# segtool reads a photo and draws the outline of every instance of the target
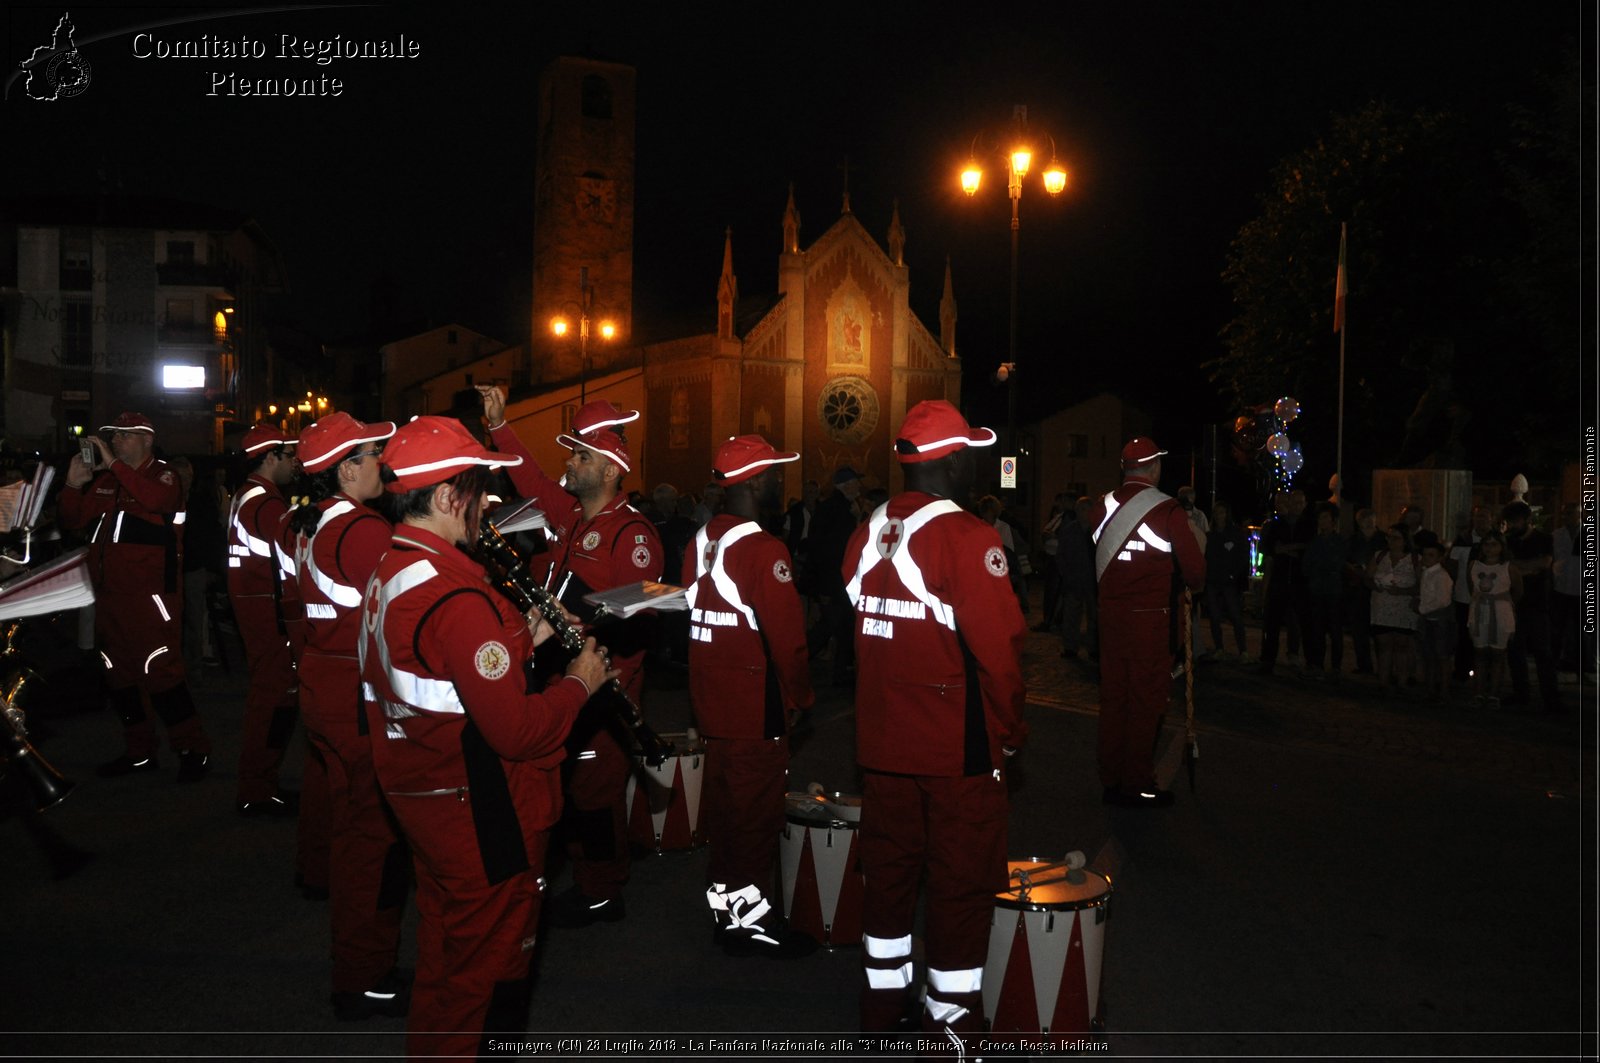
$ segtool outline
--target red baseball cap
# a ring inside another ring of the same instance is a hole
[[[1121,451],[1121,460],[1123,464],[1142,464],[1156,459],[1168,453],[1159,449],[1152,439],[1144,437],[1135,437],[1128,442]]]
[[[906,415],[895,441],[896,456],[901,464],[915,463],[937,459],[966,446],[984,447],[996,442],[996,432],[987,428],[972,428],[952,403],[944,400],[927,400],[917,404]]]
[[[719,447],[713,463],[713,476],[716,481],[725,484],[736,484],[752,478],[769,466],[798,460],[799,453],[779,452],[760,434],[748,434],[730,438]]]
[[[515,466],[521,464],[522,457],[487,450],[455,417],[419,416],[396,431],[384,450],[383,461],[397,478],[385,487],[389,492],[400,493],[441,483],[449,479],[462,469],[471,466]]]
[[[606,428],[599,428],[578,436],[562,434],[556,438],[559,443],[572,449],[585,448],[605,456],[625,471],[631,471],[631,460],[626,441],[616,432]]]
[[[292,446],[297,444],[297,440],[291,437],[280,427],[268,424],[259,424],[254,426],[247,432],[242,441],[242,450],[247,455],[253,455],[261,451],[283,446]]]
[[[309,473],[321,472],[336,465],[350,449],[360,444],[384,440],[395,434],[396,427],[393,422],[364,423],[344,412],[340,411],[321,419],[303,431],[298,444],[302,467]]]
[[[618,410],[611,402],[604,400],[596,400],[585,405],[573,416],[572,428],[575,433],[581,436],[600,429],[613,428],[635,421],[641,416],[638,410]]]
[[[142,413],[132,412],[122,412],[112,424],[101,426],[100,431],[104,432],[117,431],[140,431],[155,435],[155,429],[152,422]]]

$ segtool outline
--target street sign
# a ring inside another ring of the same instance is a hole
[[[1001,456],[1001,489],[1015,489],[1017,485],[1017,460],[1015,456]]]

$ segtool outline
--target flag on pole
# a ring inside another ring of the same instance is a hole
[[[1346,249],[1346,223],[1341,223],[1341,235],[1337,271],[1333,329],[1336,334],[1344,331],[1345,307],[1347,294]]]

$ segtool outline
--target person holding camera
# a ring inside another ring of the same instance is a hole
[[[123,724],[125,751],[96,770],[103,779],[157,769],[155,728],[144,706],[145,697],[167,730],[169,744],[179,757],[178,782],[193,782],[205,777],[212,747],[188,687],[182,636],[182,529],[185,518],[183,488],[176,470],[154,456],[155,427],[142,413],[126,412],[99,431],[110,437],[88,436],[82,441],[86,449],[71,460],[59,501],[61,526],[68,531],[90,528],[88,566],[96,597],[95,630],[112,707]]]

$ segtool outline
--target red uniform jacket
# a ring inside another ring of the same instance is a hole
[[[369,579],[390,543],[391,527],[377,512],[340,494],[319,502],[323,517],[311,537],[297,536],[295,555],[300,594],[304,604],[307,627],[306,650],[318,654],[356,657],[360,631],[360,606]]]
[[[376,771],[382,788],[390,794],[469,800],[487,878],[495,883],[529,866],[525,832],[548,829],[557,821],[561,804],[558,764],[564,756],[563,741],[590,693],[580,680],[564,676],[540,693],[530,689],[526,666],[534,650],[526,621],[489,586],[483,568],[454,546],[421,528],[398,527],[365,595],[361,666]]]
[[[594,611],[580,601],[584,594],[661,578],[664,558],[658,534],[650,520],[630,505],[621,493],[591,520],[585,520],[580,502],[558,482],[548,477],[507,424],[490,433],[499,450],[524,457],[523,464],[506,468],[518,493],[533,499],[546,516],[552,546],[539,572],[540,558],[531,561],[535,576],[575,614],[584,619]],[[621,671],[620,682],[637,703],[642,685],[641,665],[648,647],[648,627],[637,619],[605,625],[599,639],[609,651],[613,667]]]
[[[794,586],[790,554],[782,542],[751,521],[727,514],[716,516],[697,534],[685,552],[682,570],[689,581],[690,623],[689,672],[691,693],[700,730],[710,738],[771,739],[787,735],[787,708],[805,709],[813,703],[803,606]]]
[[[1001,762],[1001,746],[1020,748],[1028,732],[1023,717],[1025,690],[1019,662],[1027,631],[995,528],[948,500],[919,492],[906,492],[884,504],[852,535],[842,571],[856,613],[855,642],[858,663],[857,732],[859,764],[867,770],[933,776],[966,776],[991,773]]]
[[[179,475],[164,462],[152,457],[136,469],[116,460],[81,489],[66,488],[60,494],[60,520],[65,530],[79,530],[94,522],[87,559],[92,583],[98,592],[137,594],[177,593],[182,579],[181,551],[184,497]]]
[[[277,594],[291,598],[298,597],[291,546],[283,538],[288,505],[278,485],[253,474],[241,485],[230,506],[228,534],[228,589],[231,596],[239,597]]]
[[[1205,583],[1205,560],[1185,512],[1175,499],[1165,496],[1141,521],[1118,550],[1099,579],[1100,638],[1103,651],[1122,656],[1165,656],[1168,650],[1174,571],[1191,590],[1202,590]],[[1129,480],[1097,503],[1086,521],[1097,547],[1116,508],[1146,490],[1157,490],[1145,481]]]

